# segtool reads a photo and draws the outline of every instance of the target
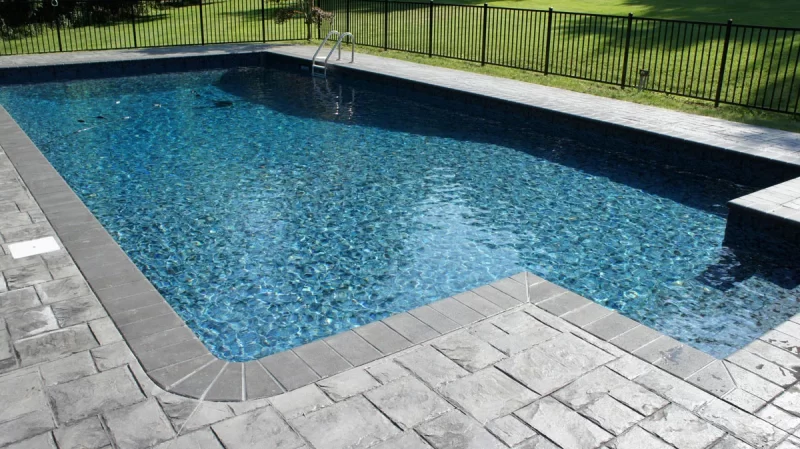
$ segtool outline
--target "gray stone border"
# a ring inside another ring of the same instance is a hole
[[[800,240],[800,177],[769,187],[735,199],[728,203],[729,215],[726,230],[726,239],[745,247],[759,245],[759,250],[773,252],[788,258],[800,260],[800,255],[797,254],[797,245]],[[747,242],[748,236],[754,236],[756,242]],[[786,242],[794,242],[793,246],[786,245]]]
[[[0,107],[0,143],[64,245],[151,379],[165,390],[184,396],[215,401],[239,401],[269,397],[307,385],[318,380],[367,363],[519,306],[538,311],[545,322],[560,317],[600,340],[609,342],[671,373],[721,397],[731,393],[735,384],[723,362],[529,273],[524,273],[364,326],[255,361],[243,363],[226,363],[212,355],[130,260],[6,111]]]

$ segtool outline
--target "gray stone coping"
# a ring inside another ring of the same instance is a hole
[[[731,204],[776,215],[794,222],[800,222],[800,178],[796,178],[733,200]]]
[[[798,316],[782,324],[759,340],[723,361],[685,345],[529,273],[524,273],[349,331],[255,361],[244,363],[229,363],[212,356],[113,240],[5,110],[0,109],[0,143],[39,206],[149,377],[162,388],[178,395],[215,401],[239,401],[270,397],[305,386],[354,367],[363,365],[516,308],[522,308],[555,327],[561,318],[610,351],[624,350],[682,379],[731,402],[740,401],[742,407],[753,407],[760,395],[741,392],[748,373],[770,378],[771,384],[787,387],[794,383],[800,371],[800,360],[787,351],[797,335]]]
[[[744,209],[752,213],[761,214],[785,221],[787,226],[800,229],[800,178],[796,178],[791,180],[766,188],[730,201],[728,206]]]
[[[0,69],[7,69],[25,67],[41,67],[63,65],[100,63],[171,58],[183,58],[199,56],[210,56],[254,53],[286,44],[275,44],[248,43],[244,44],[224,44],[204,46],[162,47],[119,50],[87,51],[21,55],[9,56],[0,56]]]

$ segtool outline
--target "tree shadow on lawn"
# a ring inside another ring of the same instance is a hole
[[[251,22],[260,22],[262,19],[262,12],[261,8],[256,8],[251,10],[230,12],[231,11],[224,11],[217,13],[220,16],[227,17],[236,20]],[[264,21],[274,21],[278,10],[291,7],[289,4],[282,6],[276,5],[274,4],[264,9],[263,14]]]
[[[795,0],[764,0],[760,1],[744,0],[707,0],[703,1],[691,0],[623,0],[623,4],[645,9],[645,13],[639,14],[643,17],[693,21],[705,21],[723,23],[732,18],[735,23],[753,25],[787,27],[798,27],[797,18],[800,14],[800,3]]]
[[[708,0],[704,1],[690,0],[618,0],[619,6],[628,6],[632,9],[642,12],[635,15],[639,17],[724,23],[729,19],[734,19],[735,23],[754,25],[784,27],[798,27],[796,18],[800,15],[800,3],[795,0],[766,0],[755,2],[751,0]],[[591,11],[578,11],[568,3],[538,1],[534,4],[526,0],[521,0],[514,7],[537,10],[546,10],[551,6],[556,11],[603,13],[602,6]],[[482,6],[487,0],[439,0],[435,3],[459,4],[477,6]],[[426,7],[428,2],[419,2],[421,7]],[[359,0],[351,0],[353,4]],[[493,2],[488,2],[491,7]]]

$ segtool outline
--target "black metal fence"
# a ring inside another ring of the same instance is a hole
[[[332,29],[353,32],[359,45],[497,65],[617,85],[623,88],[639,88],[715,102],[794,114],[800,113],[800,29],[682,21],[564,12],[450,4],[378,0],[316,0],[321,9],[335,13],[333,21],[315,27],[318,39]],[[0,1],[0,55],[44,52],[220,43],[304,40],[308,29],[301,17],[279,25],[274,22],[276,10],[292,4],[267,0],[81,0],[64,0],[57,7],[47,0],[26,4],[40,7],[23,25],[8,24],[6,6],[20,1]],[[114,4],[113,13],[102,10]]]

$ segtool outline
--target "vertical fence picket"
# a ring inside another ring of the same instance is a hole
[[[58,15],[56,14],[55,20],[57,33],[58,40],[58,44],[59,52],[63,52],[60,22]]]
[[[428,56],[432,58],[433,48],[433,43],[434,21],[434,2],[435,1],[431,0],[429,4],[429,14],[428,47]]]
[[[629,12],[628,16],[625,45],[623,60],[623,65],[621,77],[621,81],[620,85],[623,90],[626,86],[627,75],[628,69],[629,55],[631,39],[632,28],[633,22],[633,14]]]
[[[199,17],[200,31],[201,45],[205,45],[204,21],[203,16],[203,1],[205,0],[200,0],[199,5]]]
[[[265,20],[266,10],[265,12],[266,7],[265,0],[261,0],[261,40],[262,42],[266,42],[266,25]],[[319,33],[319,27],[318,29],[318,35]]]
[[[724,76],[731,34],[733,21],[731,18],[727,23],[725,38],[721,60],[720,67],[719,76],[715,99],[715,107],[719,107],[720,101],[724,80]]]
[[[482,42],[481,61],[481,65],[485,66],[486,62],[487,40],[487,29],[488,23],[487,25],[488,15],[488,4],[484,3],[483,8],[482,34]]]
[[[137,36],[136,27],[136,12],[132,10],[131,19],[132,32],[133,42],[133,48],[138,48]]]
[[[549,74],[550,62],[551,47],[552,33],[552,28],[553,8],[551,7],[548,11],[547,27],[546,42],[545,59],[544,68],[544,74],[547,75]]]
[[[384,30],[383,47],[384,51],[388,50],[388,38],[389,34],[388,30],[389,18],[389,0],[384,0],[383,8],[384,24]]]

